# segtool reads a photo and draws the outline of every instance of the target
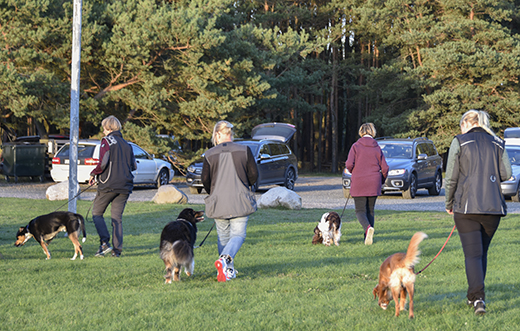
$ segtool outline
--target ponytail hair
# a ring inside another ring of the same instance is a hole
[[[213,131],[212,138],[212,142],[215,147],[218,143],[217,139],[217,135],[220,131],[223,134],[232,136],[233,137],[234,133],[233,128],[234,126],[230,122],[223,120],[215,124]]]
[[[477,126],[483,128],[486,132],[495,137],[496,137],[496,135],[492,130],[490,127],[489,116],[490,115],[486,112],[481,110],[476,110],[472,109],[463,114],[463,115],[460,121],[460,125],[461,125],[465,122],[469,123],[473,125],[477,124]]]

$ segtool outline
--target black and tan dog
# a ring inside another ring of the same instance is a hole
[[[48,214],[39,216],[30,221],[28,225],[24,227],[20,227],[19,231],[17,232],[15,246],[19,247],[23,245],[32,237],[40,244],[44,252],[47,256],[47,259],[51,259],[50,253],[47,247],[50,242],[54,239],[59,232],[67,232],[69,238],[72,242],[75,249],[75,253],[71,260],[75,260],[79,253],[80,259],[84,258],[82,247],[79,241],[80,229],[83,233],[83,237],[82,241],[85,242],[86,238],[85,223],[82,215],[63,211],[59,211]]]
[[[323,214],[320,221],[314,230],[314,235],[312,239],[312,244],[317,244],[322,243],[327,246],[331,246],[331,240],[338,247],[341,236],[341,217],[335,212],[328,212]]]
[[[179,281],[181,268],[184,267],[185,273],[189,276],[193,275],[194,267],[194,247],[196,239],[197,229],[196,223],[200,222],[204,220],[204,211],[195,211],[189,208],[182,210],[177,219],[167,224],[162,231],[160,241],[160,256],[163,260],[166,268],[165,283],[168,284],[172,282],[172,270],[173,272],[173,281]]]

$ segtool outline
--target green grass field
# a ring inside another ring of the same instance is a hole
[[[33,238],[20,248],[14,247],[16,230],[36,216],[54,211],[64,202],[56,201],[1,198],[0,204],[0,330],[329,330],[520,330],[519,267],[520,215],[511,215],[503,219],[490,249],[486,292],[488,313],[482,317],[474,316],[473,309],[465,305],[466,284],[463,255],[456,231],[442,253],[416,280],[415,319],[410,321],[406,312],[394,318],[394,302],[384,312],[372,297],[372,289],[377,283],[379,266],[386,257],[398,251],[405,251],[413,232],[422,231],[430,236],[419,245],[423,255],[415,270],[421,270],[439,251],[454,225],[449,214],[432,212],[397,212],[376,210],[376,232],[373,246],[364,246],[362,230],[351,210],[347,210],[343,218],[343,236],[339,247],[312,246],[311,241],[314,227],[325,210],[260,210],[250,217],[247,240],[236,257],[235,265],[239,273],[236,280],[218,284],[213,263],[217,257],[216,230],[212,232],[203,247],[196,249],[195,276],[181,275],[181,282],[164,285],[164,265],[159,256],[159,236],[164,225],[175,218],[184,205],[157,205],[145,202],[128,203],[124,216],[124,250],[121,258],[94,258],[99,242],[90,214],[87,229],[88,239],[83,245],[86,259],[71,261],[74,245],[60,234],[49,246],[53,258],[49,261]],[[212,225],[212,220],[208,219],[199,226],[198,244]],[[78,201],[78,212],[84,215],[92,202]],[[204,209],[198,204],[194,209]]]

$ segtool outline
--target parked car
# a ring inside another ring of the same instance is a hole
[[[251,188],[255,192],[259,187],[269,185],[283,185],[290,190],[294,189],[295,182],[298,177],[297,159],[287,144],[296,131],[295,127],[291,124],[279,123],[266,123],[254,127],[252,131],[252,139],[237,139],[233,142],[249,146],[255,158],[257,164],[259,175],[257,183]],[[201,178],[203,159],[191,164],[187,169],[186,181],[191,193],[201,193],[203,188]]]
[[[520,138],[520,127],[513,127],[509,128],[506,128],[504,132],[504,137],[505,139],[512,138]]]
[[[520,202],[520,184],[519,186],[520,178],[520,138],[505,138],[506,147],[511,165],[512,169],[512,177],[507,181],[501,183],[502,194],[506,197],[510,197],[512,201],[516,202]]]
[[[428,189],[429,195],[439,195],[442,187],[442,159],[439,155],[433,142],[426,138],[422,137],[413,139],[382,138],[378,138],[377,141],[382,150],[389,168],[388,176],[382,188],[382,194],[389,192],[402,192],[403,198],[411,199],[415,198],[418,189]],[[345,167],[342,175],[343,191],[345,197],[350,196],[351,174]]]
[[[174,177],[174,171],[170,163],[160,159],[155,158],[136,144],[129,142],[133,150],[137,165],[137,170],[133,172],[134,176],[134,184],[153,184],[157,187],[167,184]],[[88,139],[90,140],[80,140],[78,143],[78,167],[77,174],[79,183],[87,183],[91,172],[99,162],[100,144],[100,140]],[[68,142],[57,152],[52,161],[51,177],[56,182],[61,182],[69,179],[69,152],[70,146]]]

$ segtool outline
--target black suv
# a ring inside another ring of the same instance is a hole
[[[287,144],[296,131],[294,125],[283,123],[268,123],[255,126],[251,132],[252,139],[235,139],[233,142],[249,146],[256,161],[259,175],[257,183],[252,187],[252,191],[256,191],[259,186],[274,185],[282,185],[291,190],[294,189],[295,182],[298,177],[298,170],[297,159]],[[192,194],[201,193],[203,188],[201,177],[203,160],[193,163],[187,168],[186,182]]]
[[[389,138],[378,138],[377,141],[382,150],[389,168],[388,176],[382,188],[382,193],[402,191],[403,198],[411,199],[415,198],[417,190],[423,188],[428,189],[429,195],[439,195],[442,187],[442,159],[438,154],[433,142],[426,138],[405,139]],[[342,176],[344,197],[348,197],[350,193],[351,173],[345,168]]]

